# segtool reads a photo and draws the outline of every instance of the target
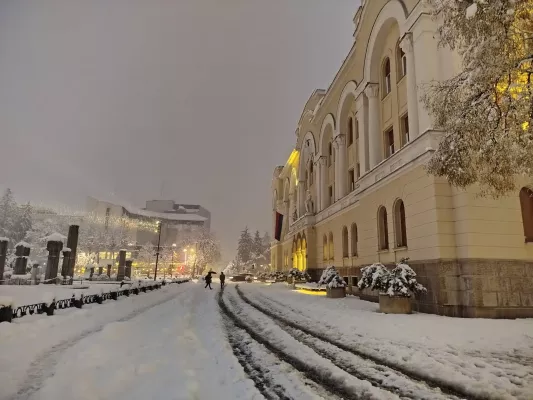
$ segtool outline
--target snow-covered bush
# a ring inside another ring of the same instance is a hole
[[[96,280],[101,281],[106,281],[110,280],[109,276],[106,274],[96,275]],[[94,275],[93,278],[94,280]]]
[[[301,271],[295,268],[292,268],[292,269],[288,271],[287,276],[299,281],[305,281],[307,282],[311,280],[311,278],[309,274],[305,271]]]
[[[362,276],[358,284],[359,289],[369,288],[372,290],[377,290],[381,293],[386,294],[389,296],[410,297],[412,293],[417,294],[422,293],[427,291],[425,287],[417,282],[416,278],[416,274],[407,263],[408,259],[403,259],[397,264],[395,268],[390,271],[381,263],[376,263],[362,269]]]
[[[253,276],[249,275],[246,275],[245,280],[245,281],[249,283],[253,282]]]
[[[410,297],[411,293],[417,294],[427,292],[427,289],[416,280],[416,274],[409,265],[406,264],[407,260],[406,259],[400,261],[390,273],[389,286],[386,293],[390,296],[395,296]]]
[[[334,266],[328,266],[323,272],[318,284],[319,287],[323,285],[327,286],[329,288],[339,288],[346,287],[346,283],[342,277],[340,276],[338,272]]]
[[[271,273],[269,274],[269,278],[276,281],[285,281],[287,277],[285,273],[280,271],[276,271],[278,272]]]
[[[369,266],[362,268],[362,276],[358,283],[358,288],[362,290],[362,289],[369,288],[372,290],[377,290],[381,292],[386,292],[389,286],[388,281],[389,281],[390,273],[388,269],[384,265],[380,263],[376,263]]]

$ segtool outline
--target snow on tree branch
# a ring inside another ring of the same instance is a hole
[[[428,0],[433,7],[435,17],[441,22],[438,31],[441,45],[457,50],[463,59],[462,71],[450,79],[428,85],[423,98],[428,109],[434,117],[436,126],[447,133],[428,165],[428,171],[434,175],[446,177],[451,184],[463,188],[478,182],[483,195],[500,196],[515,190],[515,179],[518,174],[531,178],[533,170],[533,98],[532,93],[533,17],[533,0],[470,0],[466,1],[446,0]]]

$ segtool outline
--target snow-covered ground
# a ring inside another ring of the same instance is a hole
[[[55,316],[27,316],[13,323],[0,323],[0,399],[7,399],[129,399],[247,399],[262,398],[237,361],[224,334],[215,299],[216,291],[205,291],[200,284],[187,283],[179,285],[168,285],[160,290],[107,302],[102,305],[87,305],[81,310],[70,309],[57,311]]]
[[[218,400],[251,399],[377,399],[512,399],[529,400],[533,391],[533,320],[502,320],[456,319],[423,314],[403,315],[385,315],[378,313],[378,305],[354,298],[332,299],[291,290],[284,284],[228,284],[222,295],[216,284],[209,291],[201,281],[178,285],[169,285],[160,290],[76,309],[59,310],[55,316],[27,316],[11,323],[0,323],[0,399],[22,399],[45,400],[61,398],[72,399],[214,399]]]
[[[248,300],[267,311],[349,347],[375,360],[381,360],[402,370],[435,380],[470,395],[489,399],[510,398],[533,399],[533,319],[511,320],[461,319],[424,314],[402,315],[387,315],[379,313],[377,304],[363,301],[351,296],[344,299],[332,299],[304,294],[288,289],[286,285],[280,284],[268,286],[243,284],[238,286]]]

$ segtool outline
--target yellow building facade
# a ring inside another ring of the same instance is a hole
[[[302,269],[317,277],[326,266],[335,265],[354,287],[362,267],[378,261],[389,266],[405,257],[429,292],[414,301],[420,311],[460,317],[533,317],[533,192],[526,186],[521,192],[498,200],[479,198],[475,187],[465,191],[452,187],[446,180],[428,175],[424,167],[436,149],[443,133],[433,129],[432,119],[420,99],[425,82],[450,78],[460,69],[461,59],[455,52],[437,46],[437,26],[422,0],[363,0],[354,17],[354,44],[328,90],[316,90],[306,103],[296,129],[297,143],[286,164],[275,169],[272,182],[273,225],[279,212],[283,217],[280,240],[272,243],[272,265],[275,270]],[[364,298],[377,299],[376,293],[359,293]]]

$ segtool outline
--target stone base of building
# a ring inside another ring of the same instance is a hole
[[[427,288],[428,292],[413,299],[413,311],[435,314],[453,317],[474,318],[533,318],[533,262],[509,260],[457,259],[455,260],[439,260],[413,261],[409,263],[418,276],[418,281]],[[354,287],[352,293],[360,296],[361,300],[379,302],[379,294],[366,291],[357,294],[358,289]],[[360,267],[338,267],[341,276],[355,276],[360,277]],[[324,269],[309,269],[309,273],[315,279],[319,278]]]

